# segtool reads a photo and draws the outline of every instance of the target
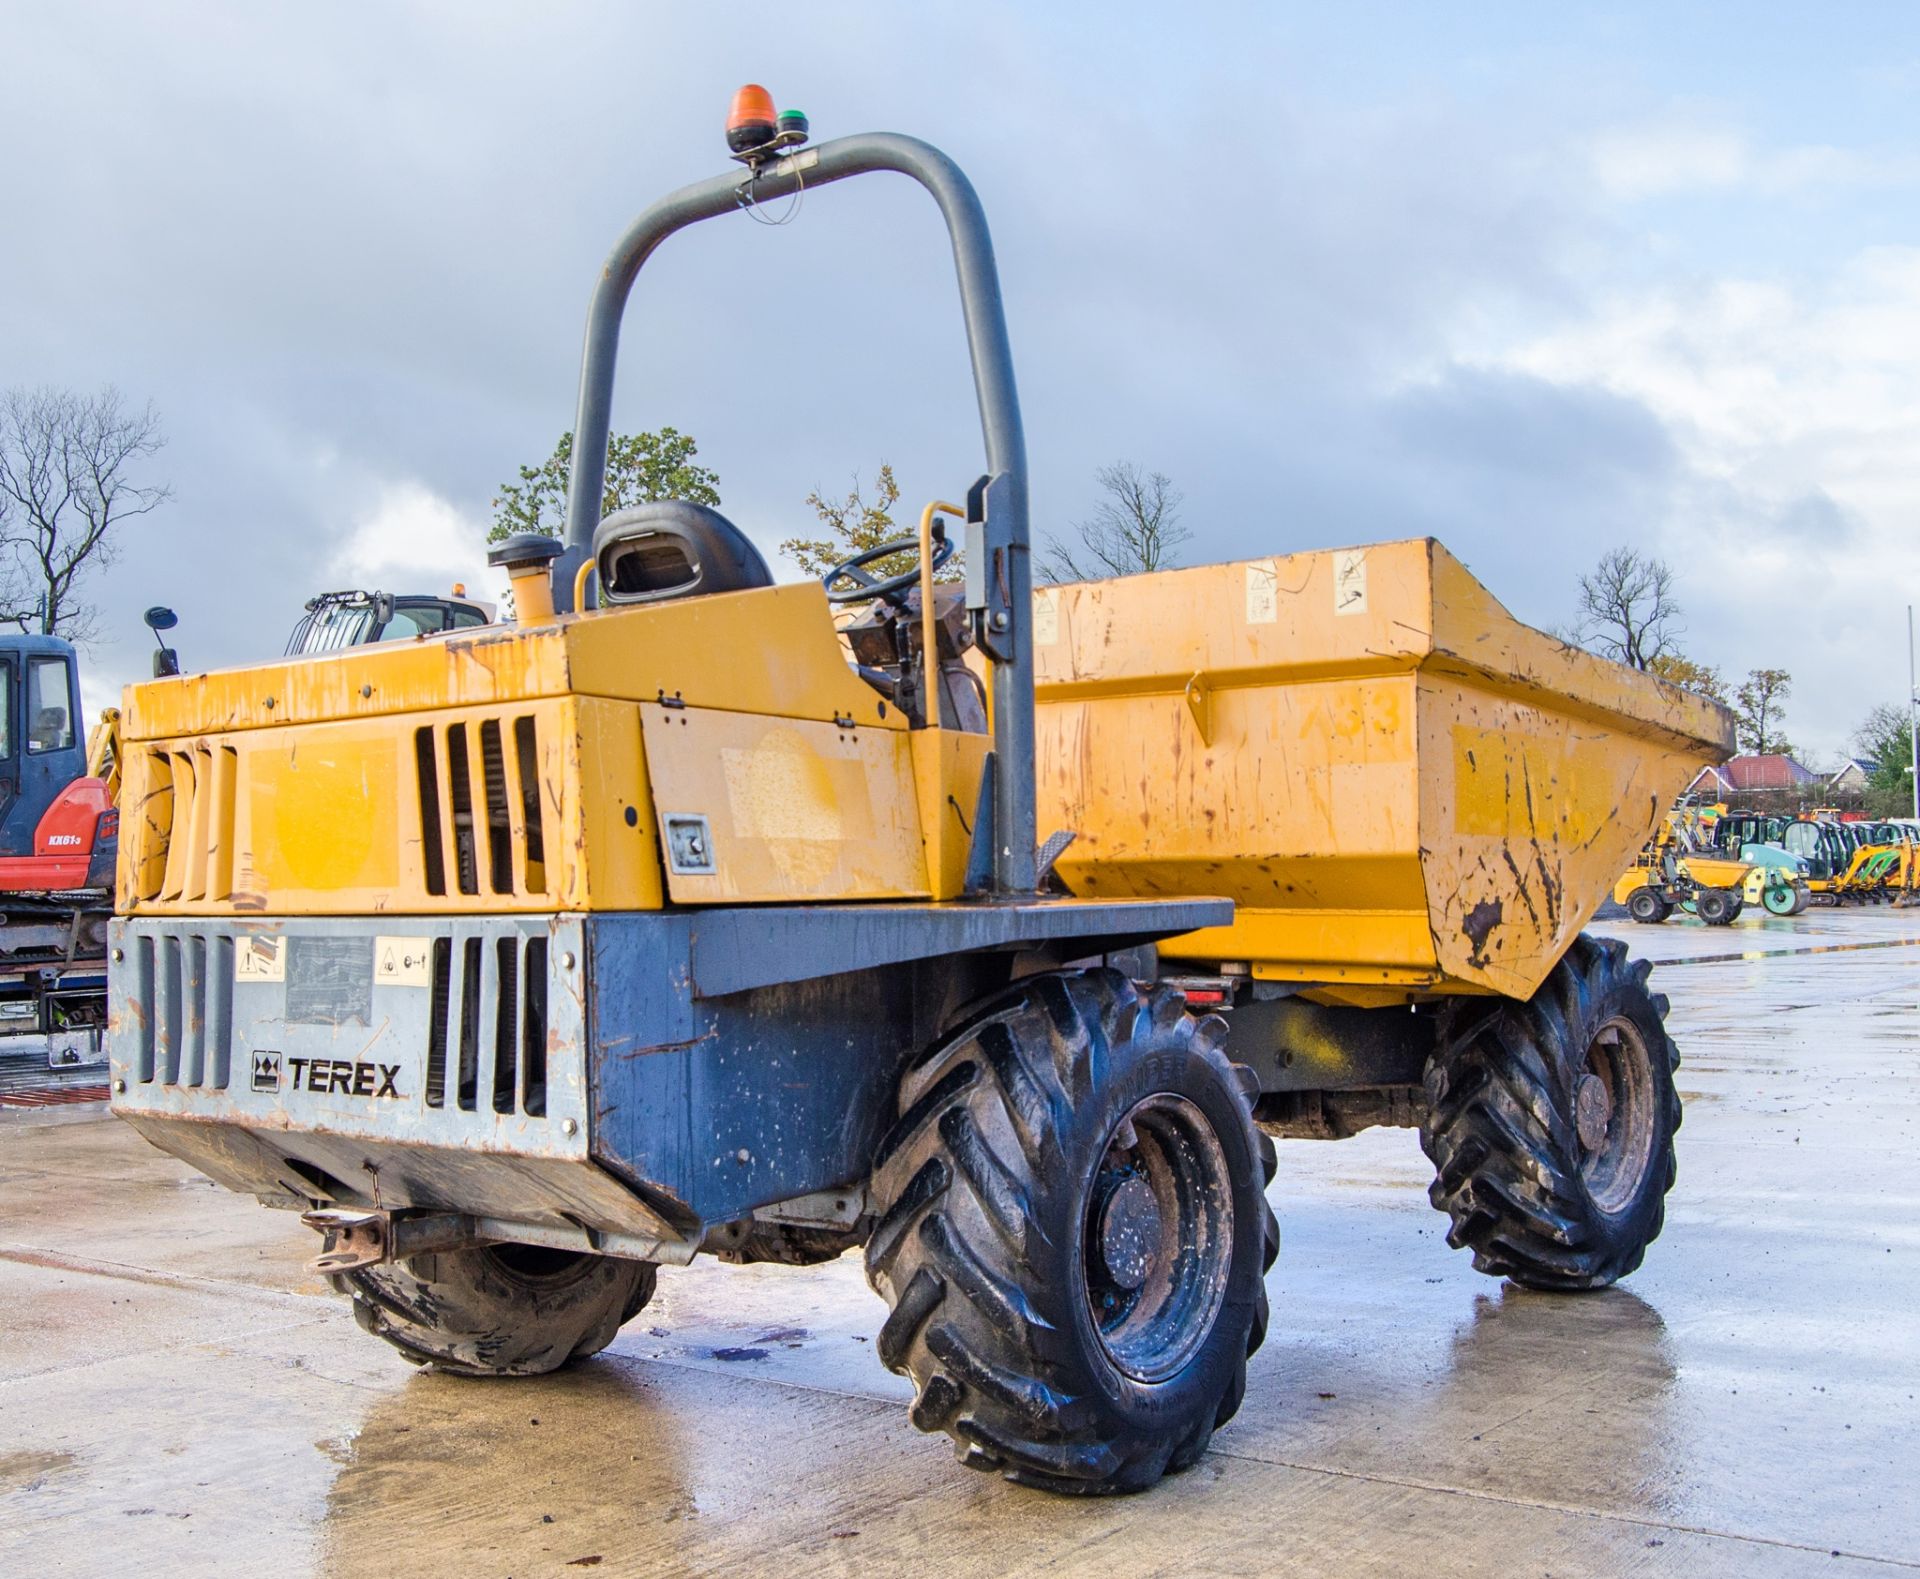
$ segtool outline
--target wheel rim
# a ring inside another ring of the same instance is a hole
[[[1146,1384],[1165,1381],[1186,1366],[1206,1340],[1225,1301],[1232,1258],[1234,1219],[1230,1174],[1217,1135],[1201,1111],[1184,1097],[1162,1092],[1137,1103],[1115,1127],[1102,1153],[1082,1220],[1083,1275],[1088,1313],[1106,1356],[1121,1373]]]
[[[1654,1101],[1647,1046],[1638,1028],[1624,1016],[1614,1016],[1601,1026],[1589,1048],[1574,1094],[1575,1123],[1580,1154],[1580,1173],[1592,1200],[1603,1213],[1616,1214],[1630,1205],[1641,1191],[1653,1153]]]

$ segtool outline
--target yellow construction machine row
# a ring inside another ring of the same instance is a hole
[[[1024,444],[991,247],[973,188],[937,149],[889,134],[804,146],[804,125],[746,93],[732,127],[738,169],[663,198],[623,236],[594,287],[566,539],[513,538],[495,556],[513,578],[520,623],[132,687],[122,718],[123,826],[110,1019],[116,1110],[145,1134],[229,1186],[305,1213],[362,1325],[416,1362],[476,1376],[538,1373],[594,1353],[694,1254],[804,1264],[859,1247],[888,1310],[876,1352],[915,1383],[914,1423],[950,1436],[962,1461],[1061,1491],[1135,1490],[1192,1463],[1236,1408],[1266,1324],[1274,1135],[1342,1136],[1371,1123],[1417,1125],[1437,1171],[1430,1195],[1480,1270],[1555,1291],[1602,1287],[1639,1265],[1674,1177],[1675,1051],[1644,964],[1580,929],[1696,767],[1729,747],[1722,709],[1527,630],[1431,540],[1267,557],[1090,585],[1031,589]],[[715,510],[669,501],[598,518],[618,323],[641,263],[685,225],[876,170],[919,182],[947,221],[981,409],[985,474],[899,545],[918,568],[884,580],[868,554],[818,584],[776,585],[749,539]],[[934,584],[932,570],[963,544],[966,585]]]
[[[1814,903],[1920,903],[1920,851],[1910,824],[1846,823],[1829,811],[1794,819],[1731,811],[1723,805],[1700,806],[1678,803],[1631,866],[1615,881],[1613,896],[1637,922],[1659,923],[1681,908],[1710,925],[1729,925],[1747,905],[1760,905],[1779,918],[1798,915]]]

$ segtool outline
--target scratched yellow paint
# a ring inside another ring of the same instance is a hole
[[[905,732],[870,730],[712,710],[643,704],[641,712],[656,812],[662,820],[679,814],[707,819],[714,872],[668,871],[668,889],[676,903],[737,902],[923,897],[930,894],[910,749]]]
[[[990,736],[940,728],[926,728],[908,734],[922,841],[930,896],[938,900],[956,899],[962,894],[983,777],[991,743]]]
[[[947,802],[972,810],[985,747],[934,749],[916,759],[903,717],[851,671],[819,585],[801,584],[561,619],[525,630],[507,626],[129,687],[120,728],[126,767],[119,906],[130,913],[366,914],[657,908],[669,898],[642,708],[718,720],[712,789],[729,825],[736,809],[765,871],[749,880],[725,879],[673,897],[699,903],[754,895],[800,899],[953,894],[964,865]],[[478,880],[462,891],[462,846],[453,829],[454,761],[463,765]],[[417,736],[431,737],[441,813],[437,830],[424,820]],[[534,757],[523,768],[516,723],[535,727]],[[922,828],[921,803],[941,810],[930,837]],[[190,794],[199,762],[210,794]]]
[[[1378,1003],[1448,991],[1531,994],[1696,767],[1730,748],[1728,715],[1701,699],[1567,647],[1518,623],[1441,545],[1424,539],[1048,588],[1046,617],[1036,617],[1040,828],[1079,832],[1058,868],[1073,892],[1093,896],[1215,894],[1237,901],[1234,923],[1161,944],[1161,954],[1201,966],[1244,965],[1253,976],[1303,984],[1325,1001]]]
[[[1517,711],[1503,730],[1462,723],[1453,726],[1454,830],[1463,835],[1523,841],[1550,827],[1556,837],[1583,844],[1591,840],[1617,808],[1621,790],[1613,767],[1618,754],[1611,738],[1555,729],[1544,712],[1522,717]]]
[[[905,720],[849,669],[819,583],[808,582],[557,619],[537,627],[490,626],[455,635],[348,649],[337,653],[142,683],[128,688],[121,728],[123,741],[156,740],[212,733],[579,695],[638,701],[677,695],[690,705],[805,719],[853,718],[864,728],[905,730]]]

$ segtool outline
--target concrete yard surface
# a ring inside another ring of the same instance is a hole
[[[909,1390],[871,1352],[883,1311],[852,1255],[815,1270],[701,1264],[662,1271],[659,1294],[602,1357],[551,1378],[480,1382],[414,1371],[302,1268],[318,1242],[291,1217],[224,1193],[98,1111],[0,1117],[0,1575],[539,1577],[578,1574],[1144,1574],[1864,1576],[1920,1572],[1920,911],[1853,910],[1606,930],[1660,961],[1653,984],[1670,995],[1687,1110],[1666,1231],[1636,1276],[1600,1295],[1535,1295],[1475,1274],[1425,1199],[1429,1170],[1412,1131],[1373,1131],[1347,1143],[1283,1142],[1271,1197],[1283,1228],[1268,1341],[1252,1363],[1245,1407],[1197,1468],[1138,1498],[1075,1503],[970,1473],[905,1420]]]

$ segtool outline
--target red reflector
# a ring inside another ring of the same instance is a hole
[[[1223,990],[1211,989],[1185,989],[1183,996],[1188,1004],[1218,1004],[1226,1001],[1226,994]]]

